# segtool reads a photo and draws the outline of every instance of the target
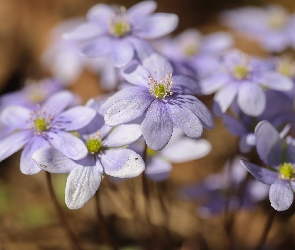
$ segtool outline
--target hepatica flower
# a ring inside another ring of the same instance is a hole
[[[161,150],[166,146],[170,139],[173,131],[173,127],[177,127],[188,136],[192,138],[199,138],[202,134],[203,128],[212,129],[214,125],[213,118],[205,105],[192,95],[197,85],[191,78],[183,76],[174,76],[172,67],[168,61],[157,54],[154,54],[144,60],[142,65],[134,63],[122,71],[124,79],[136,86],[123,89],[107,100],[102,106],[102,110],[105,111],[105,121],[108,126],[116,126],[133,120],[143,115],[144,117],[141,127],[143,136],[148,146],[154,150]]]
[[[272,207],[278,211],[283,211],[288,209],[291,205],[293,201],[295,184],[294,176],[295,172],[294,164],[295,162],[295,147],[280,137],[279,133],[276,130],[268,121],[262,121],[257,126],[255,130],[256,143],[257,151],[262,161],[270,167],[270,169],[264,168],[256,165],[242,159],[241,162],[246,169],[259,181],[270,186],[269,197]]]
[[[68,132],[77,130],[87,125],[95,117],[95,111],[87,107],[79,106],[65,110],[73,101],[73,95],[67,91],[63,91],[53,95],[43,104],[36,110],[31,110],[21,106],[10,106],[3,110],[0,117],[2,123],[11,129],[11,133],[0,141],[1,152],[0,153],[0,162],[24,147],[23,151],[21,155],[20,166],[21,172],[25,174],[35,174],[41,170],[36,163],[32,160],[32,154],[38,149],[50,144],[69,158],[77,160],[85,157],[87,153],[87,149],[83,142],[75,136]]]
[[[145,39],[154,39],[168,34],[174,30],[178,23],[178,17],[173,14],[159,13],[153,14],[153,12],[156,8],[156,2],[152,1],[143,1],[126,10],[126,7],[113,7],[103,4],[97,4],[90,9],[87,14],[87,22],[79,26],[71,32],[65,34],[65,38],[77,40],[86,41],[82,47],[82,53],[89,57],[99,57],[105,55],[109,55],[113,63],[116,67],[120,67],[124,66],[132,60],[135,54],[136,44],[141,43],[144,47]]]
[[[260,116],[266,107],[266,97],[263,88],[267,88],[282,91],[287,91],[293,89],[293,83],[291,79],[279,73],[267,69],[263,62],[248,56],[239,51],[235,50],[226,55],[220,67],[216,72],[205,78],[201,82],[201,89],[204,94],[211,94],[216,92],[214,99],[219,105],[222,112],[225,112],[235,99],[237,97],[237,102],[241,110],[246,114],[252,116]]]
[[[129,124],[123,125],[113,128],[104,125],[94,133],[87,135],[81,135],[83,141],[88,151],[86,157],[81,160],[72,160],[67,157],[52,147],[45,147],[35,152],[33,156],[34,159],[42,169],[52,173],[70,173],[67,179],[65,194],[65,202],[70,209],[80,209],[97,191],[104,174],[120,178],[130,178],[138,176],[143,172],[145,165],[140,155],[131,150],[126,148],[127,145],[137,140],[141,135],[140,126],[135,124]],[[100,116],[100,120],[104,119]]]

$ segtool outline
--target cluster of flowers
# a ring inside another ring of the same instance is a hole
[[[25,174],[35,174],[43,170],[53,173],[69,173],[66,186],[66,205],[72,209],[81,208],[96,192],[104,175],[121,178],[131,178],[140,175],[144,170],[148,177],[156,181],[166,180],[172,168],[171,163],[187,161],[200,158],[208,154],[211,149],[210,142],[200,138],[204,129],[211,129],[215,126],[210,110],[195,96],[215,93],[213,109],[216,116],[221,116],[229,131],[240,137],[239,146],[241,153],[247,153],[256,146],[260,159],[272,169],[265,169],[242,159],[242,164],[258,181],[271,186],[269,193],[271,204],[275,209],[281,211],[289,208],[293,201],[295,149],[291,126],[294,121],[294,93],[295,63],[288,56],[264,58],[253,57],[233,48],[233,37],[223,31],[203,36],[197,29],[189,29],[174,37],[165,37],[177,27],[178,19],[175,14],[155,13],[156,1],[143,1],[128,9],[121,6],[97,4],[88,11],[86,21],[74,20],[63,23],[53,31],[52,43],[42,58],[43,65],[51,71],[56,80],[46,79],[37,84],[31,84],[19,91],[1,96],[0,133],[0,162],[23,147],[20,163],[21,172]],[[288,46],[295,46],[295,25],[285,10],[276,5],[265,9],[250,8],[228,11],[222,15],[223,22],[242,32],[253,35],[269,52],[280,52]],[[91,98],[85,106],[77,106],[79,99],[64,88],[75,81],[86,67],[100,75],[100,83],[104,90],[113,92],[111,96],[100,101]],[[214,203],[211,208],[206,204],[207,212],[214,213],[222,210],[215,191],[229,187],[229,183],[237,185],[245,179],[245,172],[239,174],[230,167],[233,174],[223,182],[215,181],[215,188],[207,188],[212,179],[221,179],[217,174],[200,185],[184,190],[190,196],[199,197],[208,193]],[[253,202],[265,197],[264,188],[250,183],[248,192]]]

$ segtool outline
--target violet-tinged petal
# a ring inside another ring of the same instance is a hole
[[[112,41],[112,48],[110,51],[110,58],[112,62],[115,67],[122,67],[126,65],[133,59],[134,53],[134,48],[133,48],[131,43],[126,39],[118,39],[120,40],[116,40]]]
[[[256,165],[244,160],[240,160],[241,164],[254,176],[256,180],[268,185],[272,185],[274,183],[278,180],[278,173]]]
[[[111,127],[104,124],[99,130],[100,130],[100,135],[103,141],[106,137],[107,137],[114,127]]]
[[[145,164],[140,155],[129,149],[121,148],[120,149],[106,150],[102,156],[101,157],[101,162],[104,168],[104,170],[106,174],[114,177],[125,178],[131,178],[135,177],[139,175],[143,172],[145,168]]]
[[[50,145],[39,149],[39,150],[35,151],[32,156],[33,160],[37,163],[39,168],[48,172],[53,173],[59,174],[68,173],[74,169],[77,165],[75,162],[67,157],[51,146]]]
[[[224,51],[232,46],[234,42],[233,38],[229,33],[223,32],[217,32],[208,35],[203,38],[202,45],[202,50],[204,50],[207,52],[216,54],[221,52]]]
[[[154,99],[149,93],[147,90],[146,93],[142,92],[137,94],[132,97],[128,97],[118,101],[109,107],[104,116],[105,122],[108,126],[116,126],[133,120],[139,117],[146,111],[153,101]]]
[[[197,140],[185,137],[180,139],[176,142],[172,144],[173,143],[168,143],[168,144],[161,152],[162,155],[170,161],[174,163],[180,163],[198,159],[206,156],[211,150],[211,145],[207,140],[203,139],[201,139]]]
[[[287,180],[278,179],[275,183],[271,185],[269,192],[269,197],[271,204],[271,205],[275,210],[280,211],[284,211],[288,209],[291,205],[293,201],[294,194],[289,181]]]
[[[93,196],[97,190],[100,184],[102,177],[98,170],[97,166],[89,166],[85,167],[80,165],[78,165],[75,169],[71,171],[67,179],[66,187],[65,192],[65,201],[68,208],[73,209],[78,209],[84,206],[84,204],[90,200]]]
[[[171,171],[172,171],[172,167],[171,163],[163,159],[159,156],[154,156],[148,164],[146,168],[145,173],[148,177],[150,179],[154,181],[163,181],[168,179]]]
[[[241,136],[239,143],[239,149],[241,153],[249,153],[252,149],[254,147],[253,145],[249,145],[247,141],[247,135],[242,135],[244,136]]]
[[[62,36],[64,39],[71,40],[84,40],[92,38],[103,33],[103,30],[100,29],[99,25],[89,22],[90,23],[85,23],[78,26],[78,27],[71,31],[66,33]]]
[[[0,141],[0,149],[1,147],[0,154],[0,162],[13,154],[18,151],[32,138],[33,134],[31,130],[24,130],[26,131],[21,131],[13,133],[9,135],[1,140]]]
[[[180,129],[181,129],[183,133],[192,138],[198,138],[202,136],[203,130],[202,124],[198,118],[191,110],[181,103],[179,102],[171,102],[167,108],[169,109],[172,120],[174,125]]]
[[[95,117],[96,113],[94,109],[83,106],[77,106],[67,110],[59,115],[54,122],[56,127],[60,124],[63,129],[67,131],[74,131],[84,127],[85,126],[91,122],[94,117]]]
[[[144,61],[145,59],[154,53],[154,50],[150,43],[146,41],[141,39],[137,39],[136,37],[129,37],[129,41],[130,41],[134,48],[136,53],[136,57],[138,58],[140,62]]]
[[[279,134],[275,128],[267,121],[262,121],[255,127],[256,147],[257,151],[262,161],[268,165],[273,167],[278,166],[282,163],[283,147],[283,141],[280,137]]]
[[[25,129],[25,127],[29,127],[28,122],[26,125],[26,121],[29,121],[31,114],[31,110],[21,106],[8,106],[8,107],[4,109],[1,113],[1,122],[12,130],[23,129]]]
[[[94,22],[98,22],[98,25],[102,25],[104,23],[108,23],[113,15],[115,14],[114,11],[114,9],[108,5],[104,4],[95,4],[87,13],[87,19]]]
[[[145,39],[153,39],[161,37],[170,33],[177,27],[178,23],[178,16],[174,14],[160,13],[156,13],[149,17],[144,21],[141,23],[140,30],[137,31],[136,34],[138,36]]]
[[[206,106],[200,100],[193,96],[187,95],[178,95],[177,98],[178,101],[187,107],[199,118],[202,123],[203,127],[207,129],[213,129],[214,125],[214,121],[211,113]]]
[[[181,94],[188,94],[190,95],[201,94],[201,89],[199,84],[195,79],[188,76],[175,75],[174,77],[173,75],[173,85],[171,89],[171,90],[174,94],[175,92]]]
[[[239,120],[227,114],[226,114],[222,117],[223,119],[223,121],[228,130],[233,134],[237,136],[240,136],[248,133],[248,130],[246,126]]]
[[[138,21],[146,17],[154,12],[157,6],[157,3],[154,1],[142,1],[138,3],[129,8],[127,11],[128,20],[132,23],[136,24]]]
[[[150,74],[145,68],[138,63],[131,63],[129,67],[129,65],[121,71],[121,73],[123,77],[127,82],[137,85],[142,86],[147,88]]]
[[[225,83],[229,81],[229,77],[227,74],[221,73],[214,73],[216,74],[211,74],[210,76],[203,78],[200,82],[201,90],[203,94],[208,95],[213,93],[219,90]]]
[[[119,147],[131,144],[132,143],[139,139],[142,134],[141,133],[141,125],[135,124],[124,124],[117,127],[108,135],[104,141],[104,144],[108,147],[112,148],[113,147]]]
[[[287,145],[286,150],[286,157],[285,162],[291,163],[295,163],[295,146],[293,145]]]
[[[166,104],[161,101],[157,99],[152,103],[148,109],[146,116],[142,124],[142,133],[148,147],[152,148],[154,150],[162,150],[166,146],[170,139],[172,135],[173,129],[173,123],[168,110],[167,109]]]
[[[294,85],[292,79],[276,72],[266,72],[268,73],[264,73],[261,80],[260,81],[262,85],[267,87],[271,89],[282,91],[287,91],[292,89]]]
[[[34,136],[24,148],[21,155],[20,164],[20,170],[23,174],[30,175],[36,174],[41,171],[41,170],[38,165],[33,159],[33,153],[37,151],[37,150],[46,146],[49,145],[48,141],[46,140],[41,136]]]
[[[215,94],[214,100],[218,103],[220,107],[222,112],[225,113],[228,108],[234,100],[237,94],[238,90],[238,86],[234,84],[229,84],[231,85],[228,85]]]
[[[41,107],[41,110],[52,112],[54,112],[54,116],[58,114],[65,109],[74,101],[74,97],[72,93],[70,91],[64,90],[65,91],[61,91],[53,95],[49,98],[45,102]]]
[[[86,156],[88,152],[86,147],[82,140],[81,140],[75,136],[67,132],[59,131],[57,132],[59,133],[49,132],[47,133],[49,142],[51,143],[53,147],[62,153],[69,158],[73,159],[74,160],[78,160],[83,158],[86,157]]]
[[[109,53],[111,49],[111,45],[110,44],[111,42],[109,37],[103,36],[105,37],[100,37],[95,39],[95,40],[88,41],[82,44],[81,47],[81,53],[90,58],[94,58],[103,56]]]
[[[259,85],[253,84],[242,84],[239,89],[237,100],[239,106],[244,113],[251,116],[259,116],[265,110],[266,104],[266,98],[265,94],[263,90]]]
[[[142,63],[144,68],[146,68],[151,76],[152,77],[158,81],[160,80],[160,79],[163,75],[165,76],[167,72],[173,73],[173,68],[170,62],[164,57],[158,54],[155,53],[145,59]]]

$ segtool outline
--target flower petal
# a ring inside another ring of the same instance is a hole
[[[84,158],[88,153],[87,149],[83,141],[71,134],[67,132],[60,131],[56,132],[58,133],[50,132],[47,133],[49,142],[51,143],[53,147],[62,153],[69,158],[70,158],[74,160],[78,160]]]
[[[94,109],[83,106],[77,106],[67,110],[59,115],[54,121],[53,126],[57,127],[61,126],[64,130],[69,131],[74,131],[84,127],[85,126],[91,122],[96,115],[96,111]]]
[[[1,147],[0,154],[0,162],[5,159],[7,158],[19,150],[27,143],[28,143],[31,138],[32,138],[33,134],[31,130],[24,130],[26,131],[21,131],[13,133],[10,135],[0,140],[0,149]]]
[[[38,165],[33,159],[33,153],[37,151],[37,150],[46,146],[49,145],[48,141],[46,140],[41,136],[36,136],[27,144],[22,152],[20,162],[20,169],[23,174],[30,175],[36,174],[41,171],[40,167]]]
[[[62,37],[67,40],[84,40],[92,38],[103,33],[104,31],[100,29],[100,28],[97,24],[89,22],[90,23],[85,23],[78,26],[73,30],[64,34]]]
[[[94,58],[103,56],[109,53],[111,49],[110,42],[111,44],[110,38],[105,36],[103,36],[90,41],[86,42],[81,45],[81,53],[90,58]]]
[[[244,113],[251,116],[260,116],[265,109],[266,105],[266,97],[264,92],[260,86],[255,84],[242,84],[240,87],[237,100],[239,106]]]
[[[220,72],[209,75],[209,76],[202,79],[200,81],[201,90],[203,94],[208,95],[213,93],[219,90],[225,83],[229,81],[229,78],[227,74],[221,73],[218,73]]]
[[[168,144],[161,152],[162,155],[166,158],[173,163],[180,163],[195,160],[206,156],[211,150],[211,146],[210,142],[204,139],[198,139],[200,140],[191,139],[186,137],[182,137],[184,138],[180,138],[177,142],[173,143],[168,143]]]
[[[161,76],[166,75],[166,73],[170,72],[171,73],[173,72],[173,68],[170,62],[164,57],[158,54],[154,53],[148,57],[143,61],[143,67],[147,69],[148,70],[150,75],[158,81],[160,81]]]
[[[96,192],[100,184],[102,178],[96,166],[92,166],[86,167],[78,165],[75,169],[71,171],[67,179],[66,187],[65,192],[65,201],[68,208],[73,209],[78,209],[84,206],[85,203],[89,201]]]
[[[267,121],[261,121],[256,127],[255,129],[256,147],[258,154],[262,161],[268,165],[273,167],[278,166],[282,163],[283,147],[283,141],[280,137],[278,131]]]
[[[101,162],[104,168],[104,170],[106,174],[114,177],[125,178],[131,178],[135,177],[139,175],[143,172],[145,168],[145,164],[140,155],[129,149],[125,149],[124,148],[120,149],[106,150],[102,156],[101,157]]]
[[[146,116],[142,124],[142,133],[148,147],[152,148],[154,150],[160,150],[164,148],[167,144],[172,136],[173,128],[173,123],[169,113],[168,107],[166,107],[165,103],[157,99],[152,103],[148,109]]]
[[[201,90],[199,84],[194,78],[187,76],[176,75],[174,76],[173,77],[173,85],[171,90],[173,93],[176,92],[180,94],[188,94],[193,95],[200,94],[201,92]]]
[[[156,13],[151,16],[141,23],[140,30],[136,31],[136,35],[142,38],[149,39],[154,39],[168,34],[172,32],[177,27],[178,23],[178,16],[174,14],[160,13]]]
[[[278,180],[278,173],[267,169],[256,165],[244,160],[240,160],[241,164],[254,176],[256,180],[263,183],[268,185],[272,185],[274,183]]]
[[[1,113],[1,118],[0,118],[2,123],[10,128],[12,131],[18,129],[24,129],[29,127],[29,124],[25,122],[28,121],[29,121],[31,114],[31,110],[21,106],[9,106],[5,108],[4,108]]]
[[[124,124],[117,127],[108,135],[104,141],[105,145],[110,148],[115,147],[119,147],[131,144],[140,138],[142,134],[141,133],[141,125],[135,124]]]
[[[108,5],[104,4],[95,4],[87,13],[87,19],[91,21],[96,22],[99,24],[97,25],[107,24],[110,19],[115,13],[114,14],[114,9]]]
[[[127,15],[130,22],[135,24],[140,20],[146,17],[154,12],[157,6],[157,3],[154,1],[143,1],[134,5],[127,10]]]
[[[106,112],[104,117],[106,125],[111,126],[116,126],[133,120],[141,116],[148,108],[151,104],[154,98],[148,93],[150,92],[143,93],[145,92],[141,92],[137,94],[136,94],[132,97],[127,97],[123,99],[116,102],[108,108]]]
[[[172,164],[158,156],[154,156],[148,164],[146,168],[145,173],[148,177],[150,179],[154,181],[163,181],[168,179],[171,171],[172,171]]]
[[[262,85],[267,87],[271,89],[282,91],[287,91],[292,89],[294,85],[292,79],[276,72],[267,72],[269,73],[265,73],[262,77],[261,82]]]
[[[219,105],[221,109],[221,110],[224,114],[230,105],[231,105],[235,98],[237,94],[238,88],[238,86],[234,84],[229,84],[231,85],[228,85],[215,94],[214,99]]]
[[[131,43],[126,39],[117,39],[119,40],[112,41],[112,48],[110,52],[110,58],[112,62],[115,67],[122,67],[126,65],[133,59],[134,55],[134,49]]]
[[[249,133],[249,131],[243,122],[227,114],[226,114],[222,117],[223,119],[223,121],[226,127],[229,131],[231,133],[237,136],[245,135],[245,134]]]
[[[280,211],[284,211],[288,209],[291,205],[293,201],[294,195],[294,194],[289,181],[287,180],[278,180],[273,184],[271,186],[269,192],[269,197],[271,204],[271,205],[275,210]]]
[[[49,98],[47,100],[41,107],[42,110],[47,111],[54,112],[54,116],[58,114],[65,109],[73,102],[74,98],[73,94],[70,91],[64,90],[53,95]]]
[[[180,129],[181,129],[183,133],[192,138],[198,138],[202,136],[203,130],[202,124],[198,118],[191,110],[181,103],[177,102],[171,102],[171,104],[167,105],[169,109],[172,120],[174,125]]]
[[[39,168],[48,172],[57,174],[68,173],[74,169],[77,165],[73,160],[71,160],[54,148],[52,146],[48,145],[48,146],[43,147],[33,153],[32,157],[35,162],[37,163]]]
[[[224,32],[215,32],[204,37],[202,43],[202,50],[206,51],[207,52],[216,54],[222,52],[231,47],[234,43],[233,37],[228,33]]]
[[[148,85],[150,73],[142,66],[138,63],[132,63],[125,68],[120,72],[125,80],[130,83],[148,88]]]

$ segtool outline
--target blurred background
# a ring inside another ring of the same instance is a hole
[[[102,212],[106,219],[109,228],[122,250],[142,249],[137,242],[141,240],[165,241],[156,249],[179,249],[183,250],[206,249],[230,249],[229,241],[235,242],[235,249],[251,249],[257,244],[268,215],[272,209],[267,198],[251,210],[241,210],[226,223],[234,234],[228,234],[229,228],[224,226],[224,213],[204,219],[196,216],[196,204],[181,199],[176,195],[178,188],[186,184],[196,183],[212,173],[221,171],[225,161],[237,153],[238,138],[231,135],[225,128],[220,119],[215,118],[216,126],[213,131],[205,131],[204,137],[212,143],[212,151],[205,158],[183,164],[175,164],[170,179],[162,185],[164,205],[159,203],[155,186],[151,186],[152,194],[149,226],[134,216],[131,206],[133,201],[139,204],[138,214],[144,218],[142,192],[138,188],[132,189],[129,182],[112,186],[107,181],[102,183],[101,192]],[[84,17],[88,9],[96,3],[108,3],[124,5],[128,8],[139,1],[129,0],[108,1],[80,0],[0,0],[0,90],[2,94],[16,90],[23,86],[26,79],[40,79],[51,75],[40,64],[40,58],[49,41],[50,31],[57,23],[65,19],[75,17]],[[0,163],[0,250],[71,249],[57,218],[49,197],[43,172],[33,176],[25,176],[19,172],[19,153]],[[248,5],[260,6],[270,2],[266,0],[183,0],[179,1],[159,0],[157,12],[175,13],[179,16],[180,22],[175,34],[187,28],[194,27],[205,33],[220,30],[226,30],[232,33],[236,41],[236,47],[250,53],[262,56],[266,54],[254,43],[220,25],[217,17],[221,10]],[[52,180],[61,205],[69,223],[84,249],[108,249],[103,240],[97,226],[93,200],[89,202],[81,210],[71,211],[64,205],[64,189],[67,175],[55,175]],[[294,214],[294,204],[290,209],[277,215],[268,237],[268,245],[273,249],[295,249],[295,221]],[[97,76],[86,70],[69,88],[81,96],[83,102],[102,93]],[[271,1],[281,4],[291,11],[295,10],[294,0]],[[211,109],[212,97],[201,98]],[[255,154],[248,157],[256,158]]]

